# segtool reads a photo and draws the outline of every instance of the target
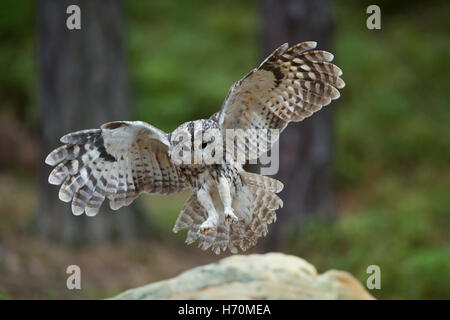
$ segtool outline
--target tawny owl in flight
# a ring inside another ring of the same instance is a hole
[[[284,187],[280,181],[262,175],[246,172],[242,166],[246,161],[257,159],[271,147],[288,123],[301,121],[340,96],[338,89],[345,85],[340,76],[343,72],[331,62],[334,56],[326,51],[314,50],[317,42],[303,42],[288,48],[287,44],[282,45],[253,70],[232,86],[220,110],[208,119],[187,122],[168,134],[144,122],[121,121],[106,123],[99,129],[84,130],[68,134],[61,138],[63,145],[49,154],[44,162],[55,167],[49,177],[49,184],[61,185],[58,198],[66,202],[72,201],[72,214],[93,216],[97,214],[102,203],[107,197],[113,211],[128,205],[142,193],[170,194],[189,188],[194,191],[184,205],[172,231],[188,229],[186,242],[190,244],[198,239],[201,249],[211,248],[216,254],[227,249],[234,253],[255,245],[259,237],[268,233],[268,225],[276,220],[275,211],[283,205],[282,201],[276,194]],[[245,158],[237,157],[244,152]]]

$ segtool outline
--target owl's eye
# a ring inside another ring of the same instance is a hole
[[[203,142],[201,146],[202,149],[206,148],[207,144],[206,142]]]

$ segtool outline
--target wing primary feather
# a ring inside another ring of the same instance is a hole
[[[96,180],[96,184],[92,194],[90,198],[87,202],[85,207],[85,211],[86,215],[90,216],[94,216],[98,213],[99,209],[105,198],[107,180],[104,176],[108,174],[108,171],[111,166],[109,162],[106,163],[102,160],[101,166],[102,168]]]

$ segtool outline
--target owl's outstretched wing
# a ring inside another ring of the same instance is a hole
[[[59,198],[66,203],[72,201],[72,212],[77,216],[84,212],[91,216],[96,214],[104,200],[108,197],[112,209],[116,210],[123,206],[129,205],[141,192],[167,194],[183,190],[187,186],[183,177],[179,175],[176,167],[170,160],[168,153],[169,141],[166,133],[144,122],[137,121],[133,122],[123,121],[106,123],[99,129],[84,130],[68,134],[61,138],[63,145],[50,153],[45,161],[48,165],[56,166],[50,174],[48,180],[51,184],[60,185]]]
[[[300,121],[316,112],[333,100],[339,98],[340,94],[337,88],[343,88],[346,83],[339,77],[342,73],[341,69],[331,63],[334,57],[331,53],[320,50],[313,50],[318,43],[310,41],[297,44],[289,48],[287,43],[281,46],[263,61],[259,67],[253,70],[231,87],[219,113],[212,116],[223,129],[278,129],[280,133],[290,121]],[[256,147],[256,140],[247,142],[241,141],[250,150],[249,154],[255,154],[258,158],[266,149]],[[271,139],[269,145],[274,143],[276,139]]]

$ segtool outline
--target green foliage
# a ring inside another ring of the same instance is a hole
[[[358,208],[344,213],[332,226],[312,221],[299,236],[291,242],[290,252],[306,258],[322,271],[332,268],[347,270],[358,276],[364,284],[367,278],[366,268],[371,264],[380,265],[382,278],[382,289],[371,292],[378,298],[439,298],[448,297],[449,293],[448,281],[444,279],[450,279],[448,229],[450,225],[448,187],[445,183],[433,183],[437,177],[415,177],[411,180],[401,181],[396,177],[381,178],[365,191],[370,193],[370,198]]]
[[[354,18],[364,12],[365,6],[340,1],[336,4],[338,25],[336,44],[337,63],[344,71],[343,78],[347,84],[336,107],[336,140],[335,183],[342,203],[341,215],[332,226],[313,221],[291,244],[291,251],[309,260],[321,269],[337,268],[353,272],[364,284],[368,276],[365,269],[372,264],[380,265],[382,275],[382,289],[371,292],[378,298],[442,298],[450,296],[450,244],[448,236],[450,199],[448,195],[450,184],[450,131],[448,127],[450,120],[450,83],[447,79],[450,67],[447,61],[450,51],[450,43],[445,40],[448,27],[446,13],[450,8],[448,3],[442,3],[438,11],[434,3],[402,7],[399,14],[382,14],[382,31],[370,31],[365,28],[365,23]]]
[[[450,71],[450,65],[446,62],[450,52],[450,43],[445,40],[446,34],[444,26],[429,28],[429,22],[446,21],[443,8],[441,17],[436,17],[436,11],[430,11],[428,7],[396,17],[389,16],[382,21],[382,31],[370,31],[350,17],[358,16],[354,9],[341,6],[339,12],[340,28],[337,33],[336,48],[337,61],[344,71],[343,77],[347,85],[337,108],[337,180],[342,187],[357,184],[365,168],[374,164],[390,171],[409,171],[416,166],[433,167],[439,170],[447,167],[450,160],[450,131],[448,127],[450,120],[450,83],[445,79]]]
[[[20,119],[28,122],[35,121],[35,67],[34,32],[33,28],[35,23],[34,14],[34,1],[24,1],[6,0],[0,2],[0,40],[0,75],[0,112],[6,112],[14,114]]]
[[[178,1],[129,1],[127,9],[130,68],[133,94],[133,103],[136,118],[146,120],[166,130],[172,130],[182,122],[200,118],[207,118],[219,109],[231,85],[257,64],[258,59],[257,30],[258,12],[254,2],[245,3],[236,0],[232,1],[211,2],[206,5],[204,1],[190,1],[186,4]]]

